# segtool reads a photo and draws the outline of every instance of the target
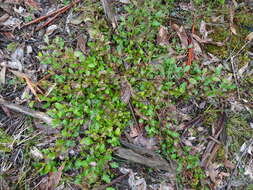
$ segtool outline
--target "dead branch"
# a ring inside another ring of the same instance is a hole
[[[23,106],[15,104],[12,103],[4,100],[5,99],[0,98],[0,105],[2,105],[14,111],[22,113],[41,120],[45,122],[46,123],[51,126],[52,124],[52,118],[50,117],[46,114],[42,112],[35,111]]]

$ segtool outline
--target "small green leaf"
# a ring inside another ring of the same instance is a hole
[[[119,164],[115,162],[111,162],[113,163],[110,163],[110,166],[113,168],[118,168],[119,166]]]

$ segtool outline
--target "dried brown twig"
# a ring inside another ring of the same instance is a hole
[[[32,24],[38,23],[52,16],[53,16],[52,18],[41,26],[37,28],[36,27],[36,31],[37,31],[48,25],[53,22],[53,20],[59,16],[61,14],[65,12],[75,5],[75,4],[80,2],[82,0],[76,0],[70,3],[70,4],[59,9],[47,15],[43,16],[42,16],[36,19],[24,24],[22,27],[28,26]]]

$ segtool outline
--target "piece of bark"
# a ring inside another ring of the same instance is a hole
[[[164,159],[159,155],[154,152],[141,147],[139,147],[133,144],[122,141],[122,144],[129,148],[125,148],[121,147],[117,148],[114,154],[129,161],[144,165],[155,169],[162,170],[166,171],[174,175],[176,174],[176,172],[177,164],[173,161],[168,161]]]

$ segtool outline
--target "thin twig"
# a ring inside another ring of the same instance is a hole
[[[46,22],[42,25],[37,27],[35,30],[36,31],[38,31],[52,23],[57,17],[67,10],[68,9],[66,9],[62,10],[61,12],[59,12]]]
[[[237,71],[235,69],[234,61],[234,57],[232,56],[230,60],[231,60],[232,69],[233,71],[233,75],[237,90],[238,99],[240,99],[240,93],[238,80]]]
[[[132,104],[131,99],[130,99],[128,104],[132,115],[134,119],[135,123],[138,127],[139,130],[140,128],[140,127],[137,119],[135,115],[134,109]]]
[[[236,54],[232,55],[232,54],[226,59],[224,63],[227,63],[231,58],[232,56],[234,58],[238,56],[243,50],[244,49],[245,49],[247,45],[249,45],[251,41],[247,41]]]
[[[23,106],[15,104],[12,103],[4,100],[5,99],[0,98],[0,105],[2,105],[14,111],[22,113],[41,120],[45,122],[46,123],[51,126],[52,124],[52,118],[50,117],[46,114],[42,112],[35,111]]]

